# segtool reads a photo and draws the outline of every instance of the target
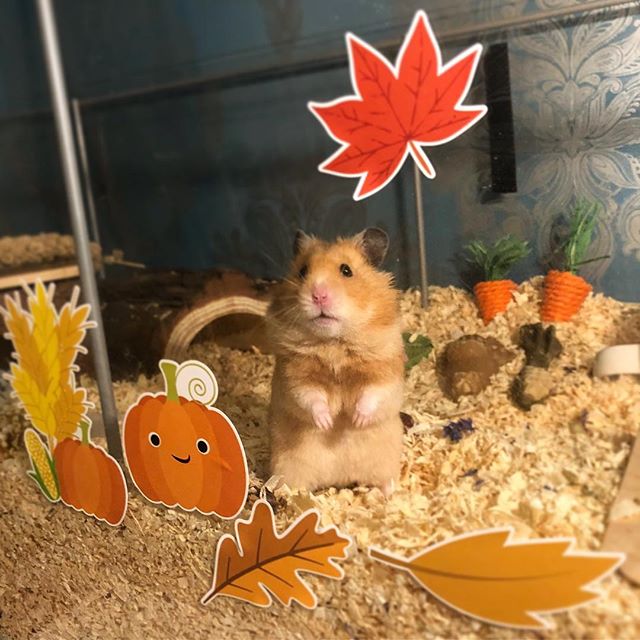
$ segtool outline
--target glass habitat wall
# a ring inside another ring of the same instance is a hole
[[[465,243],[477,237],[491,240],[509,231],[529,240],[536,250],[513,276],[517,279],[543,272],[559,217],[576,197],[599,201],[606,210],[593,253],[610,257],[584,268],[596,289],[618,298],[640,301],[640,51],[640,9],[633,2],[614,9],[587,10],[607,3],[566,0],[454,1],[283,0],[279,1],[135,0],[112,2],[57,0],[56,7],[70,96],[79,100],[101,243],[106,254],[120,248],[129,260],[155,267],[197,268],[230,266],[264,278],[282,275],[296,227],[331,237],[375,224],[388,229],[393,241],[388,266],[395,271],[400,287],[419,284],[412,166],[408,163],[390,187],[359,203],[351,198],[357,181],[320,174],[316,166],[337,148],[305,106],[308,100],[325,101],[351,92],[343,33],[349,29],[393,58],[416,9],[427,9],[446,61],[472,42],[509,47],[510,83],[501,64],[482,65],[467,103],[485,102],[487,73],[498,74],[502,105],[513,114],[513,136],[501,141],[508,186],[495,189],[500,177],[491,161],[492,134],[487,117],[458,140],[429,153],[438,174],[436,181],[423,180],[429,283],[470,285],[460,253]],[[0,236],[45,231],[68,232],[68,215],[34,6],[24,0],[3,0],[0,13]]]

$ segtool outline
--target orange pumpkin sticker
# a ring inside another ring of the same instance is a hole
[[[248,487],[248,476],[245,452],[234,425],[222,411],[209,405],[217,399],[217,384],[214,374],[203,364],[197,361],[188,361],[180,365],[170,360],[161,360],[159,364],[165,383],[165,393],[143,395],[129,408],[125,417],[123,431],[123,449],[132,479],[138,489],[149,501],[172,508],[179,507],[187,511],[197,511],[205,515],[215,514],[226,519],[234,518],[245,504]]]
[[[91,443],[88,436],[90,425],[87,421],[81,425],[82,439],[66,438],[57,444],[53,455],[54,465],[58,480],[61,501],[77,510],[113,525],[119,524],[125,516],[127,500],[127,489],[125,479],[121,468],[114,458],[109,455],[101,448]]]
[[[28,473],[49,502],[61,502],[116,527],[122,522],[127,508],[127,488],[123,473],[117,462],[102,448],[89,442],[90,423],[86,412],[90,406],[85,389],[76,386],[75,373],[77,369],[75,362],[78,353],[87,351],[81,346],[88,329],[96,325],[89,321],[90,305],[78,305],[79,289],[75,287],[70,300],[58,312],[53,303],[54,286],[45,287],[39,280],[32,291],[26,286],[27,308],[23,309],[19,296],[4,296],[5,308],[0,307],[8,331],[6,337],[12,341],[15,351],[7,379],[33,427],[25,430],[24,441],[31,465]]]

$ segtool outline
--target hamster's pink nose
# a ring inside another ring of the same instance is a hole
[[[326,285],[322,284],[315,284],[312,288],[311,295],[314,303],[321,306],[330,303],[330,298],[329,291]]]

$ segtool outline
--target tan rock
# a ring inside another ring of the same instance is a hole
[[[461,395],[476,395],[488,385],[491,377],[505,364],[514,358],[515,354],[507,349],[495,338],[476,335],[466,335],[448,344],[438,359],[437,364],[440,384],[444,392],[456,401]]]

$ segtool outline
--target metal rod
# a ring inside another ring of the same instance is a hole
[[[85,137],[80,104],[77,99],[71,99],[73,119],[79,154],[80,165],[89,215],[89,221],[92,239],[101,247],[101,243],[95,203],[91,181],[90,170],[86,148]],[[100,277],[104,280],[105,274],[104,265],[101,259],[99,270]]]
[[[414,180],[415,194],[416,216],[418,239],[420,275],[421,299],[423,308],[426,308],[428,304],[428,284],[426,254],[426,243],[424,217],[424,212],[422,194],[422,185],[421,180],[422,176],[417,164],[413,162],[414,166]]]
[[[36,0],[39,23],[52,99],[57,134],[75,242],[84,299],[91,305],[93,318],[98,326],[90,332],[95,370],[101,400],[103,419],[109,452],[116,458],[122,461],[122,452],[118,424],[118,419],[113,392],[109,362],[96,281],[90,248],[82,194],[63,69],[53,8],[50,0]]]

